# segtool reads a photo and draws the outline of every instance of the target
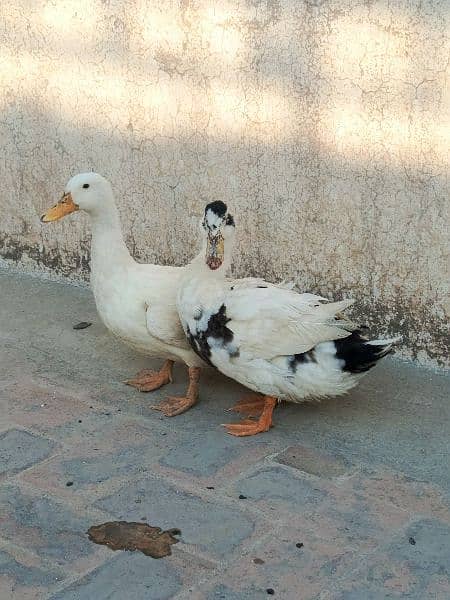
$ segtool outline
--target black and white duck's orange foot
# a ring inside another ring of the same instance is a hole
[[[259,417],[262,413],[264,409],[265,405],[265,396],[261,394],[255,393],[250,393],[245,395],[232,407],[226,410],[230,411],[240,413],[248,417]]]
[[[141,392],[149,392],[158,389],[167,384],[172,382],[172,372],[174,361],[170,360],[166,360],[161,369],[156,372],[152,370],[146,369],[141,370],[134,378],[125,381],[124,383],[133,387]]]
[[[229,434],[239,437],[250,436],[260,433],[267,432],[273,424],[272,421],[273,410],[277,404],[277,399],[270,396],[262,396],[264,405],[261,415],[258,420],[253,420],[247,419],[235,424],[223,424]]]
[[[165,416],[170,417],[176,416],[185,412],[198,402],[199,394],[198,390],[199,388],[199,378],[201,369],[197,367],[191,367],[189,370],[189,386],[185,397],[169,397],[156,406],[152,406],[153,409],[161,411]]]

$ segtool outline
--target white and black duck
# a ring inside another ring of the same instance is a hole
[[[297,293],[283,285],[277,286],[258,279],[226,280],[226,273],[230,265],[236,225],[224,202],[216,201],[206,206],[201,226],[202,252],[185,270],[178,291],[177,305],[182,325],[192,348],[206,362],[228,376],[261,395],[237,404],[236,410],[251,415],[259,414],[259,420],[247,420],[226,426],[228,433],[238,436],[253,435],[268,430],[272,424],[272,412],[279,400],[295,402],[341,395],[353,388],[364,374],[391,351],[396,339],[368,340],[359,328],[340,313],[354,302],[347,300],[331,303],[317,295]]]

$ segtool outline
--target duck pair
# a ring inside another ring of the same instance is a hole
[[[90,217],[92,229],[91,256],[91,285],[99,315],[107,328],[122,341],[148,357],[166,359],[160,371],[143,370],[125,383],[143,392],[155,390],[172,381],[173,363],[178,360],[188,365],[189,383],[185,396],[168,398],[155,407],[167,416],[175,416],[187,410],[198,401],[199,376],[202,368],[213,367],[257,393],[236,404],[235,410],[256,418],[225,426],[229,434],[239,436],[253,435],[268,430],[272,424],[272,413],[279,399],[295,402],[343,394],[355,386],[363,374],[390,352],[397,339],[369,341],[355,325],[341,313],[353,303],[352,299],[331,303],[317,295],[296,293],[283,284],[275,285],[256,278],[234,280],[227,277],[233,252],[235,224],[224,203],[216,200],[206,206],[201,225],[202,248],[198,256],[186,267],[172,267],[137,263],[131,256],[125,244],[111,186],[106,179],[94,172],[74,176],[67,184],[62,199],[41,217],[42,222],[55,221],[78,210],[84,210]]]

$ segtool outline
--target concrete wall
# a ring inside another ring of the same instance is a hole
[[[222,199],[235,210],[239,227],[236,273],[265,275],[270,281],[293,277],[303,289],[339,298],[350,294],[358,299],[357,315],[380,333],[402,332],[407,355],[448,365],[449,271],[449,199],[448,170],[450,126],[449,53],[450,0],[286,0],[282,1],[132,0],[21,0],[0,3],[0,134],[3,148],[0,158],[0,255],[28,270],[48,270],[71,277],[86,276],[89,251],[89,230],[86,217],[78,214],[52,226],[41,227],[37,215],[58,198],[67,179],[77,172],[94,169],[108,177],[115,188],[129,247],[139,259],[181,265],[194,254],[198,214],[207,200]]]

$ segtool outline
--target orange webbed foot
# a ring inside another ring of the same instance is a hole
[[[189,386],[185,397],[169,397],[156,406],[152,406],[153,409],[161,411],[166,417],[172,417],[183,413],[196,404],[198,400],[198,395],[200,368],[194,367],[189,367]]]
[[[230,411],[240,413],[245,415],[249,417],[259,417],[264,409],[265,403],[265,397],[260,394],[252,393],[244,396],[232,407],[227,410]]]
[[[162,412],[166,417],[172,417],[181,414],[186,411],[194,405],[197,401],[187,397],[169,397],[164,400],[159,404],[151,407],[154,409]]]
[[[233,424],[224,424],[228,434],[239,437],[250,436],[268,431],[272,425],[272,414],[277,402],[276,398],[268,396],[263,396],[263,410],[261,415],[257,421],[255,421],[248,419],[243,420],[239,423]]]
[[[141,392],[148,392],[153,391],[167,384],[172,382],[172,375],[173,361],[167,360],[164,364],[161,370],[156,372],[149,369],[143,369],[133,378],[125,381],[124,383],[133,387]]]

